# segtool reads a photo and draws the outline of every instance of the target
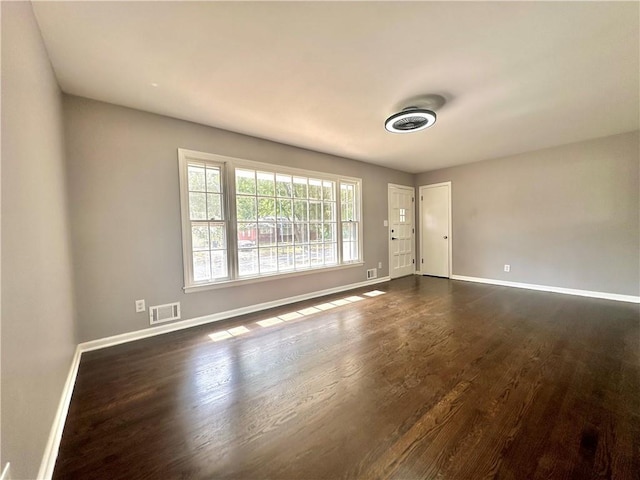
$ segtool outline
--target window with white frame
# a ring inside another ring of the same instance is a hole
[[[359,259],[359,250],[360,228],[359,201],[358,182],[346,181],[340,181],[341,218],[342,246],[342,257],[344,261],[355,261]]]
[[[228,223],[226,219],[224,204],[224,164],[194,159],[190,159],[186,165],[187,196],[188,211],[186,212],[190,242],[191,260],[190,277],[194,283],[212,281],[229,278],[227,236],[228,238]]]
[[[362,261],[360,205],[361,180],[247,161],[187,150],[179,149],[179,155],[185,289],[221,283],[309,270],[336,267]]]

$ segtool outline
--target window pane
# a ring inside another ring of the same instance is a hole
[[[279,244],[286,243],[293,243],[293,224],[285,222],[279,222],[277,225],[277,240]]]
[[[357,246],[357,242],[343,242],[343,261],[347,262],[354,261],[358,259]]]
[[[358,220],[355,217],[356,212],[354,208],[355,202],[355,185],[351,184],[341,184],[341,212],[343,221]]]
[[[310,250],[310,265],[323,265],[323,245],[319,244],[313,244],[309,246]]]
[[[237,230],[238,240],[238,248],[243,248],[252,247],[256,246],[257,242],[257,229],[256,224],[248,223],[249,224],[243,223],[238,224]]]
[[[189,192],[189,200],[190,220],[207,220],[206,199],[206,193],[197,193]]]
[[[239,249],[238,252],[239,274],[241,276],[253,275],[258,273],[258,256],[257,249]]]
[[[222,196],[219,194],[207,194],[207,218],[210,220],[220,220],[223,218],[222,213]]]
[[[343,245],[343,261],[347,262],[351,261],[355,261],[359,259],[359,245],[358,240],[359,222],[351,222],[342,225]]]
[[[223,250],[211,251],[212,274],[214,278],[224,278],[228,277],[226,251]]]
[[[323,238],[322,226],[321,224],[310,224],[309,227],[309,238],[310,242],[322,242],[323,240],[322,236]]]
[[[309,258],[309,245],[300,245],[295,247],[295,264],[296,268],[301,267],[308,267],[310,259]]]
[[[297,221],[307,221],[308,217],[308,200],[294,200],[294,219]]]
[[[275,199],[271,198],[258,198],[258,216],[259,220],[270,220],[275,221],[276,217]]]
[[[243,194],[256,194],[256,188],[255,171],[251,170],[235,169],[236,183],[236,193]]]
[[[323,219],[325,222],[330,221],[334,221],[335,219],[335,202],[329,202],[331,203],[324,202],[323,205]]]
[[[209,227],[210,249],[226,249],[225,232],[225,224],[220,224],[218,225],[210,225]]]
[[[294,247],[290,246],[286,247],[282,247],[278,248],[278,269],[281,271],[293,270],[294,266]]]
[[[326,242],[335,242],[336,240],[336,225],[335,223],[331,223],[329,224],[324,224],[323,227],[323,240]]]
[[[341,217],[343,221],[349,221],[354,220],[354,216],[353,205],[347,201],[343,200],[341,203]]]
[[[343,203],[342,206],[341,212],[341,216],[343,221],[350,221],[354,220],[353,209],[350,204],[347,204]]]
[[[335,197],[334,193],[335,187],[335,183],[330,181],[323,181],[323,199],[326,201],[335,201]]]
[[[353,201],[354,195],[354,186],[353,184],[345,183],[341,183],[341,200],[348,203]]]
[[[299,198],[308,198],[307,193],[307,178],[295,177],[293,178],[294,188],[294,197]]]
[[[293,220],[292,213],[293,213],[292,206],[292,201],[287,199],[277,199],[277,214],[278,220],[282,220],[291,221]]]
[[[192,247],[193,251],[204,250],[208,250],[209,238],[209,228],[205,225],[192,225]]]
[[[262,223],[258,225],[259,239],[259,246],[271,246],[276,244],[276,223],[270,223],[266,224]]]
[[[291,176],[287,175],[277,174],[276,177],[276,185],[277,195],[281,197],[292,197],[293,190],[292,185],[292,180]]]
[[[357,223],[353,222],[348,223],[344,223],[342,226],[342,237],[343,241],[353,241],[357,240]]]
[[[322,184],[321,180],[313,179],[309,179],[308,194],[310,199],[318,199],[318,200],[322,199]]]
[[[274,174],[265,172],[257,172],[257,194],[264,196],[274,196],[275,194]]]
[[[201,166],[189,165],[188,168],[188,187],[189,191],[194,191],[205,192],[205,168]]]
[[[320,201],[309,201],[309,220],[313,222],[322,222],[322,205]]]
[[[193,273],[195,281],[203,281],[211,279],[210,252],[208,251],[201,252],[193,252]]]
[[[221,181],[220,168],[207,167],[206,172],[206,179],[207,191],[213,193],[218,193],[222,192],[221,185]]]
[[[295,224],[294,229],[294,240],[296,244],[304,243],[308,243],[308,224]]]
[[[257,216],[256,203],[256,197],[236,196],[237,220],[256,220]]]
[[[324,244],[324,262],[326,265],[337,264],[337,243],[331,244]]]
[[[277,271],[277,248],[259,248],[259,255],[260,273],[266,273],[273,272]]]

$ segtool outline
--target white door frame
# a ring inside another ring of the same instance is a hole
[[[412,251],[414,263],[413,266],[413,274],[416,273],[417,264],[415,252],[416,252],[416,247],[415,243],[416,239],[416,223],[415,214],[416,210],[415,205],[415,187],[412,186],[388,183],[387,192],[387,212],[389,212],[390,205],[389,202],[389,189],[393,187],[402,189],[411,190],[413,199],[412,204],[411,218],[413,219],[413,232]],[[391,234],[390,229],[391,217],[387,220],[389,222],[387,242],[388,246],[388,256],[389,276],[391,279],[392,269],[392,261]]]
[[[423,245],[422,238],[423,234],[422,215],[423,214],[422,207],[423,193],[425,189],[446,186],[448,187],[448,258],[448,278],[451,278],[453,274],[452,267],[453,248],[452,235],[452,194],[451,190],[452,182],[450,181],[433,184],[425,185],[419,187],[420,202],[419,211],[419,241],[420,261],[418,265],[420,268],[416,268],[418,274],[422,274],[422,260],[425,256],[425,252],[423,252]]]

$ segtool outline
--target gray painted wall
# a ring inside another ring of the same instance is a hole
[[[518,155],[424,173],[416,176],[416,187],[452,180],[453,254],[453,273],[459,275],[638,296],[640,288],[639,168],[640,160],[638,131]],[[504,263],[512,265],[510,274],[503,271]]]
[[[387,229],[382,223],[387,217],[387,182],[413,186],[414,177],[410,174],[280,144],[183,121],[77,97],[65,96],[65,116],[67,135],[68,172],[77,295],[79,341],[86,341],[149,327],[148,314],[134,312],[135,299],[145,299],[148,306],[180,301],[183,319],[190,318],[367,280],[365,269],[384,265],[378,276],[388,275]],[[177,151],[179,147],[251,160],[358,177],[363,179],[364,253],[365,266],[187,294],[183,293],[182,254]]]
[[[53,74],[29,2],[2,2],[2,194],[1,239],[2,243],[1,302],[1,382],[2,386],[1,417],[1,463],[11,462],[13,479],[36,477],[75,349],[73,294],[64,161],[62,97]]]

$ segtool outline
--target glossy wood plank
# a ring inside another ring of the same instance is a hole
[[[84,354],[53,478],[158,479],[335,479],[339,478],[458,479],[502,478],[509,479],[601,478],[638,479],[640,470],[640,316],[638,305],[423,277],[407,277],[374,287],[387,293],[365,298],[363,289]],[[255,322],[356,294],[364,300],[263,328]],[[214,343],[208,334],[244,325],[250,332]]]

